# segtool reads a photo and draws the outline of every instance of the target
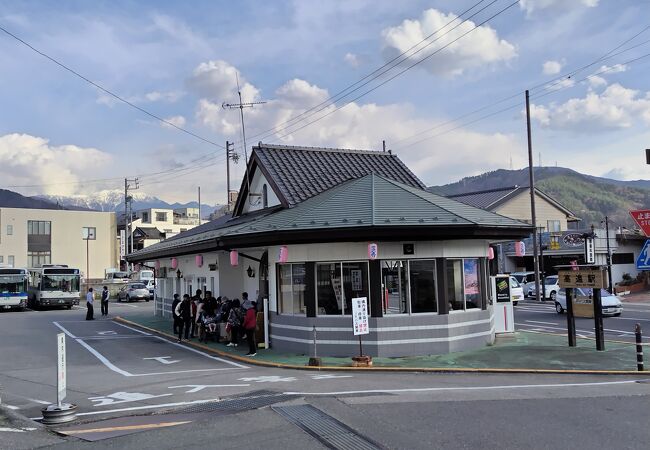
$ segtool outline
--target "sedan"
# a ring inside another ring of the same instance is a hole
[[[545,294],[544,298],[548,298],[555,303],[557,294],[560,289],[559,284],[559,279],[557,275],[549,276],[544,279],[544,290]],[[528,297],[536,297],[536,290],[534,282],[528,290]],[[540,287],[541,289],[541,282]]]
[[[132,301],[145,300],[148,302],[150,298],[150,294],[149,290],[145,284],[141,283],[130,283],[122,288],[118,293],[117,297],[119,302],[126,300],[128,302]]]
[[[523,288],[514,276],[510,276],[510,290],[512,302],[515,307],[518,303],[518,301],[524,299],[524,292]]]
[[[618,297],[610,293],[604,289],[601,290],[602,315],[620,316],[623,310],[621,301]],[[559,289],[556,298],[555,303],[556,311],[561,315],[566,309],[566,293],[565,289]],[[592,289],[584,288],[576,288],[575,290],[576,300],[583,300],[591,302],[593,298]]]

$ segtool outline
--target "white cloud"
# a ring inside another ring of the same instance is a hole
[[[73,194],[84,189],[83,185],[69,184],[73,182],[88,179],[97,178],[96,174],[112,160],[112,156],[95,148],[84,148],[73,145],[52,146],[47,139],[24,134],[14,133],[0,136],[0,177],[4,186],[42,184],[46,186],[37,190],[41,193],[66,195]]]
[[[424,12],[419,20],[404,20],[401,25],[385,29],[382,33],[384,44],[383,52],[386,59],[390,60],[412,47],[429,35],[444,27],[444,30],[431,37],[430,41],[436,41],[424,50],[408,58],[409,61],[415,62],[448,44],[470,30],[475,29],[468,34],[425,61],[419,66],[434,74],[449,77],[461,76],[466,70],[507,61],[518,56],[514,45],[499,37],[495,30],[485,25],[478,27],[470,20],[457,26],[461,21],[456,21],[445,27],[450,22],[458,18],[454,13],[445,14],[435,9],[429,9]],[[422,44],[408,54],[410,54],[426,45]]]
[[[145,94],[143,99],[141,101],[145,100],[149,102],[157,102],[159,101],[169,103],[173,103],[179,100],[183,95],[183,93],[179,91],[170,91],[164,92],[156,91],[152,91]]]
[[[180,115],[176,115],[171,117],[165,118],[166,121],[177,127],[183,127],[186,123],[186,118]],[[162,122],[162,126],[168,128],[173,128],[167,123]]]
[[[593,88],[596,88],[604,86],[608,84],[606,80],[602,77],[595,75],[593,75],[588,78],[589,85]]]
[[[583,7],[596,7],[600,0],[520,0],[519,4],[522,10],[526,11],[529,16],[535,11],[550,10],[560,11]]]
[[[550,91],[555,91],[560,90],[565,88],[569,88],[575,85],[574,79],[568,77],[563,79],[552,81],[554,82],[549,83],[545,86],[545,90]]]
[[[237,78],[238,76],[242,94],[242,101],[247,102],[254,101],[259,99],[259,91],[242,77],[237,69],[225,61],[219,60],[215,60],[202,63],[194,69],[192,76],[188,81],[188,85],[199,95],[203,98],[220,103],[225,101],[235,103],[237,100]]]
[[[561,70],[563,66],[563,63],[558,61],[550,60],[543,63],[543,74],[546,75],[553,75],[558,74]]]
[[[626,88],[616,83],[609,86],[600,95],[590,90],[584,98],[573,98],[560,105],[552,104],[547,107],[539,105],[534,106],[535,115],[530,114],[544,126],[560,129],[568,129],[574,131],[602,131],[616,129],[631,128],[635,123],[637,117],[641,117],[646,123],[650,124],[650,92],[643,97],[638,91]]]
[[[360,63],[359,57],[355,54],[349,52],[345,54],[344,59],[345,62],[352,67],[355,68],[359,67]]]

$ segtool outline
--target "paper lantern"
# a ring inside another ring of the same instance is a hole
[[[171,265],[172,269],[177,269],[178,265],[178,263],[177,258],[172,258],[171,261]]]
[[[368,258],[371,260],[376,260],[378,257],[378,245],[375,243],[372,243],[368,244]]]
[[[161,264],[159,260],[156,260],[155,265],[156,270],[159,270],[161,266]]]
[[[238,253],[236,250],[232,250],[231,252],[230,250],[230,262],[231,266],[235,267],[238,266]]]
[[[288,247],[286,246],[281,246],[279,252],[279,262],[282,263],[286,263],[288,259]]]
[[[520,256],[520,257],[525,255],[525,243],[522,241],[518,241],[516,242],[515,243],[515,252],[516,256]]]
[[[493,247],[489,247],[488,250],[488,260],[493,260],[495,256],[494,249]]]
[[[199,254],[195,256],[195,262],[197,267],[200,268],[203,266],[203,256],[200,254]]]

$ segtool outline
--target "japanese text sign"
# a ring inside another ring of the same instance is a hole
[[[631,216],[646,236],[650,237],[650,210],[633,210],[629,212]]]
[[[580,270],[574,271],[566,270],[558,271],[558,277],[560,288],[605,288],[605,278],[603,270]]]
[[[367,297],[362,297],[358,298],[352,298],[352,307],[353,327],[355,336],[360,335],[369,334],[369,323],[368,316]]]

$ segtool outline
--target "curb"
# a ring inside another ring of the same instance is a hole
[[[650,371],[643,372],[628,370],[589,370],[567,369],[543,369],[521,368],[466,368],[402,367],[385,367],[380,366],[366,367],[338,366],[320,366],[316,367],[263,361],[232,354],[197,343],[186,341],[186,345],[236,361],[257,366],[310,371],[321,371],[325,370],[332,371],[377,372],[416,372],[425,373],[500,373],[523,374],[565,374],[588,375],[623,375],[650,376]],[[169,339],[178,339],[175,335],[160,331],[128,320],[118,316],[112,320],[147,331]]]
[[[8,418],[12,422],[16,422],[24,426],[33,427],[40,430],[47,430],[47,428],[41,423],[31,419],[7,407],[3,404],[0,404],[0,413]]]

